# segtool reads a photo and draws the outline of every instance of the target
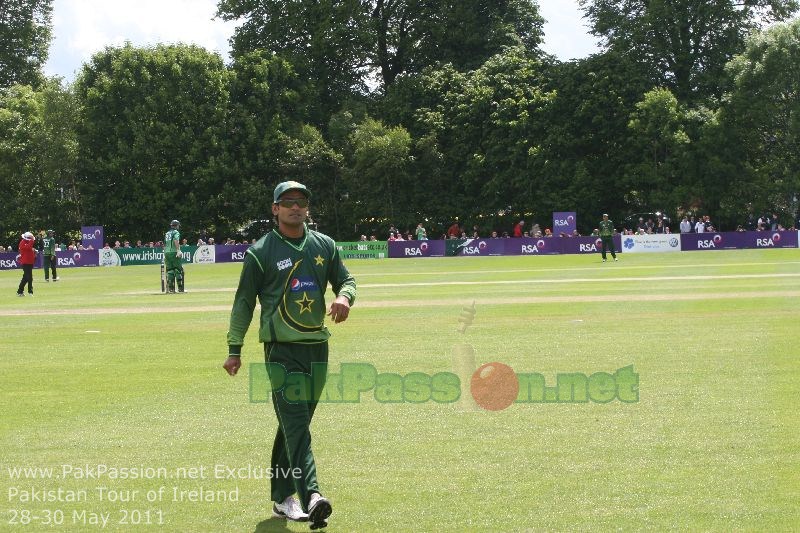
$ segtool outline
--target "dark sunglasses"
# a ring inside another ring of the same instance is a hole
[[[300,208],[307,208],[309,204],[309,200],[306,198],[292,198],[288,199],[281,199],[277,202],[281,207],[288,208],[292,208],[295,204]]]

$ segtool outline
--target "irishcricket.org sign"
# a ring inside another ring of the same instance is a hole
[[[388,255],[388,247],[386,241],[357,241],[355,242],[337,242],[336,245],[342,259],[361,258],[386,258]],[[408,242],[420,243],[425,241],[410,241]]]
[[[680,235],[676,234],[648,234],[644,235],[626,235],[622,237],[622,248],[624,252],[629,253],[660,252],[674,252],[681,251],[681,246]]]
[[[577,227],[577,218],[575,212],[553,212],[553,228],[552,232],[555,237],[559,237],[562,232],[570,236]]]
[[[83,226],[81,230],[82,235],[81,238],[82,243],[85,248],[91,247],[97,250],[101,249],[104,245],[104,233],[103,226]]]

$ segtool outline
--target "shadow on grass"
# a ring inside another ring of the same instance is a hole
[[[286,527],[287,520],[282,518],[272,517],[258,523],[253,533],[263,533],[286,532],[292,531]]]

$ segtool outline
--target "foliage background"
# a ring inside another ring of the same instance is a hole
[[[83,225],[103,224],[110,239],[157,240],[169,219],[180,218],[190,239],[204,231],[219,238],[234,236],[254,221],[269,221],[270,192],[277,182],[291,178],[305,182],[314,192],[312,215],[322,230],[343,241],[371,234],[384,239],[391,224],[408,231],[421,221],[435,238],[456,220],[470,232],[509,231],[518,219],[548,227],[551,211],[578,211],[579,230],[588,232],[603,211],[619,222],[630,213],[662,210],[674,219],[684,214],[709,214],[719,228],[731,230],[751,217],[773,212],[787,228],[795,223],[800,190],[799,109],[800,24],[796,0],[749,0],[742,2],[587,0],[580,2],[592,29],[604,45],[601,53],[566,63],[541,52],[543,22],[536,1],[354,0],[340,1],[219,0],[219,17],[242,22],[232,37],[232,63],[225,65],[217,53],[185,44],[109,47],[91,57],[72,85],[41,75],[50,39],[52,0],[9,0],[0,9],[0,179],[4,208],[0,213],[0,242],[14,245],[21,230],[52,228],[66,238]]]

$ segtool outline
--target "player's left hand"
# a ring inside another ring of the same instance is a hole
[[[346,296],[342,295],[336,298],[329,308],[328,314],[335,323],[339,323],[345,321],[349,315],[350,305],[349,300]]]

